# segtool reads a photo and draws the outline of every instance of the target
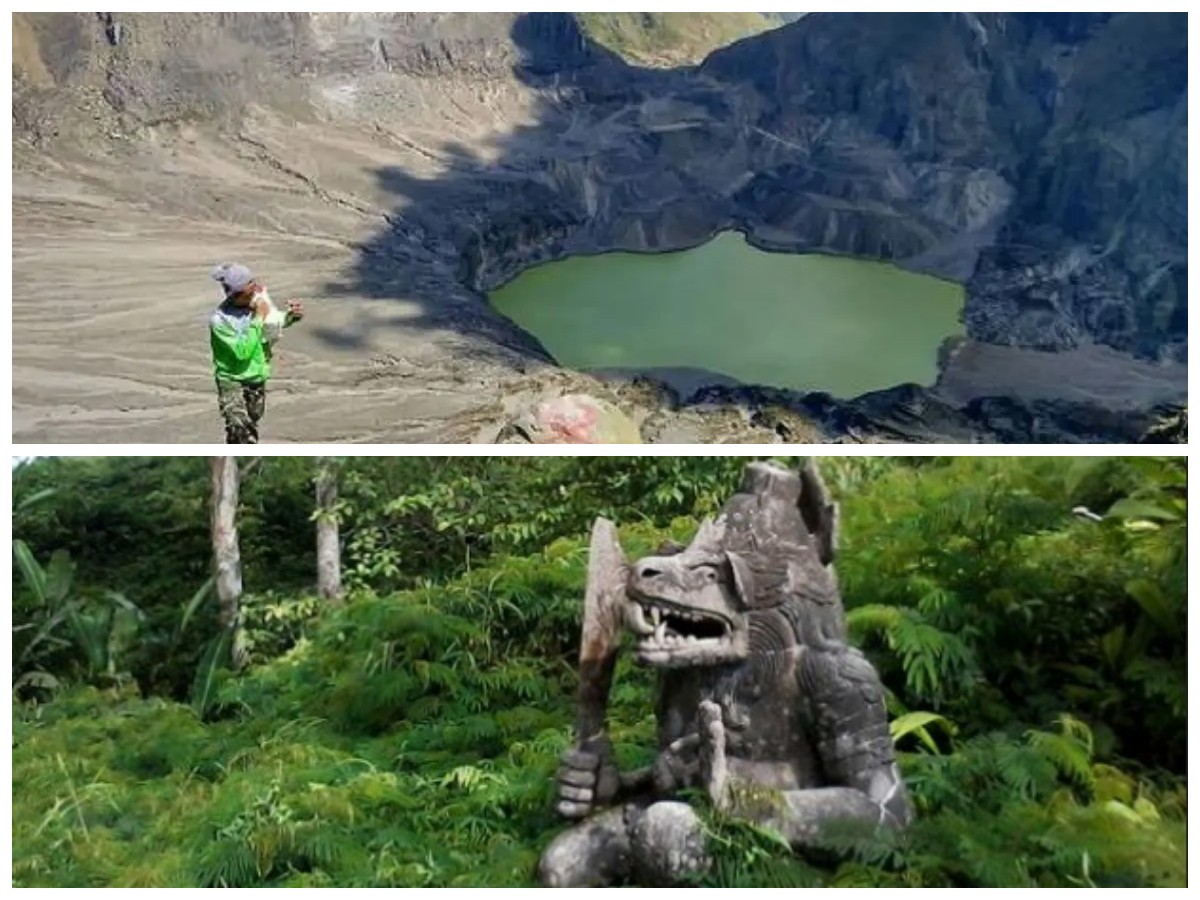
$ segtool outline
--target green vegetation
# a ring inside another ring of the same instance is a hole
[[[712,51],[738,40],[777,26],[772,14],[756,13],[660,13],[577,13],[586,34],[594,41],[633,63],[651,66],[673,66],[698,64]]]
[[[39,459],[15,468],[13,767],[13,881],[17,886],[315,886],[528,885],[540,850],[562,825],[552,814],[552,772],[570,740],[587,527],[596,513],[614,517],[631,555],[687,537],[735,486],[741,459],[368,459],[344,460],[339,505],[349,597],[343,605],[327,605],[313,595],[311,459],[264,459],[244,475],[240,519],[250,665],[240,674],[216,667],[219,635],[208,579],[205,463],[203,459]],[[706,882],[719,885],[1138,886],[1186,884],[1186,461],[1181,459],[862,459],[825,460],[825,477],[844,505],[843,546],[839,567],[852,633],[879,668],[890,693],[894,735],[920,818],[911,830],[884,843],[830,833],[828,856],[795,858],[770,834],[709,815],[718,862]],[[623,765],[641,765],[653,757],[652,681],[622,661],[611,701],[612,736]],[[1105,516],[1099,523],[1071,510],[1079,505]]]

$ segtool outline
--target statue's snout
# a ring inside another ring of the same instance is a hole
[[[629,581],[629,589],[631,593],[645,597],[662,597],[671,595],[678,591],[680,585],[678,576],[677,565],[665,557],[648,557],[638,561],[632,566]]]

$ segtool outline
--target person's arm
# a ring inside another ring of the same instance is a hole
[[[304,315],[303,305],[298,299],[292,299],[285,302],[286,312],[283,327],[289,327],[302,319]]]

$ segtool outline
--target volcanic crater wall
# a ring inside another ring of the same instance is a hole
[[[834,252],[881,259],[967,283],[967,332],[977,340],[1057,351],[1094,340],[1143,357],[1186,360],[1186,21],[1172,15],[817,15],[715,53],[696,71],[648,75],[606,57],[553,72],[556,91],[570,85],[572,115],[603,121],[624,117],[630,132],[615,146],[597,145],[581,158],[548,160],[516,198],[511,190],[465,247],[472,284],[486,290],[543,258],[614,249],[657,251],[696,245],[722,229],[737,228],[764,249]]]
[[[662,71],[633,67],[587,39],[571,14],[141,14],[126,16],[122,40],[114,46],[87,13],[14,17],[14,132],[49,146],[64,135],[111,135],[131,120],[143,129],[170,122],[218,123],[258,106],[295,121],[343,116],[354,127],[404,130],[407,121],[464,86],[484,102],[506,92],[532,97],[533,120],[502,126],[488,155],[419,180],[399,171],[387,175],[410,199],[364,249],[364,271],[399,265],[419,270],[400,279],[434,296],[492,289],[534,263],[578,253],[672,250],[700,244],[720,230],[736,228],[763,249],[843,253],[881,259],[966,283],[968,334],[980,341],[1056,350],[1095,340],[1147,358],[1186,360],[1186,16],[1166,14],[816,14],[716,52],[697,68]]]

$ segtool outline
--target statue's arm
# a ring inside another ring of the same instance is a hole
[[[820,845],[822,832],[831,825],[858,824],[869,828],[903,826],[911,820],[911,807],[894,758],[881,685],[873,668],[859,652],[841,644],[817,652],[807,647],[798,662],[797,674],[804,699],[796,715],[810,723],[810,735],[827,781],[827,786],[774,792],[765,797],[747,784],[740,789],[729,776],[724,757],[724,738],[719,709],[713,704],[702,705],[701,722],[708,732],[702,773],[715,806],[775,830],[797,848]]]
[[[636,796],[665,796],[697,783],[699,736],[692,734],[661,751],[653,765],[620,772],[614,763],[611,745],[605,740],[569,750],[562,757],[557,775],[558,789],[557,811],[567,819],[580,819],[600,809],[617,804]]]
[[[912,812],[908,796],[897,766],[887,718],[884,691],[877,672],[860,651],[842,643],[818,650],[807,647],[800,657],[797,673],[805,700],[816,751],[830,786],[849,788],[862,793],[874,809],[874,818],[881,824],[903,826],[911,820]]]

